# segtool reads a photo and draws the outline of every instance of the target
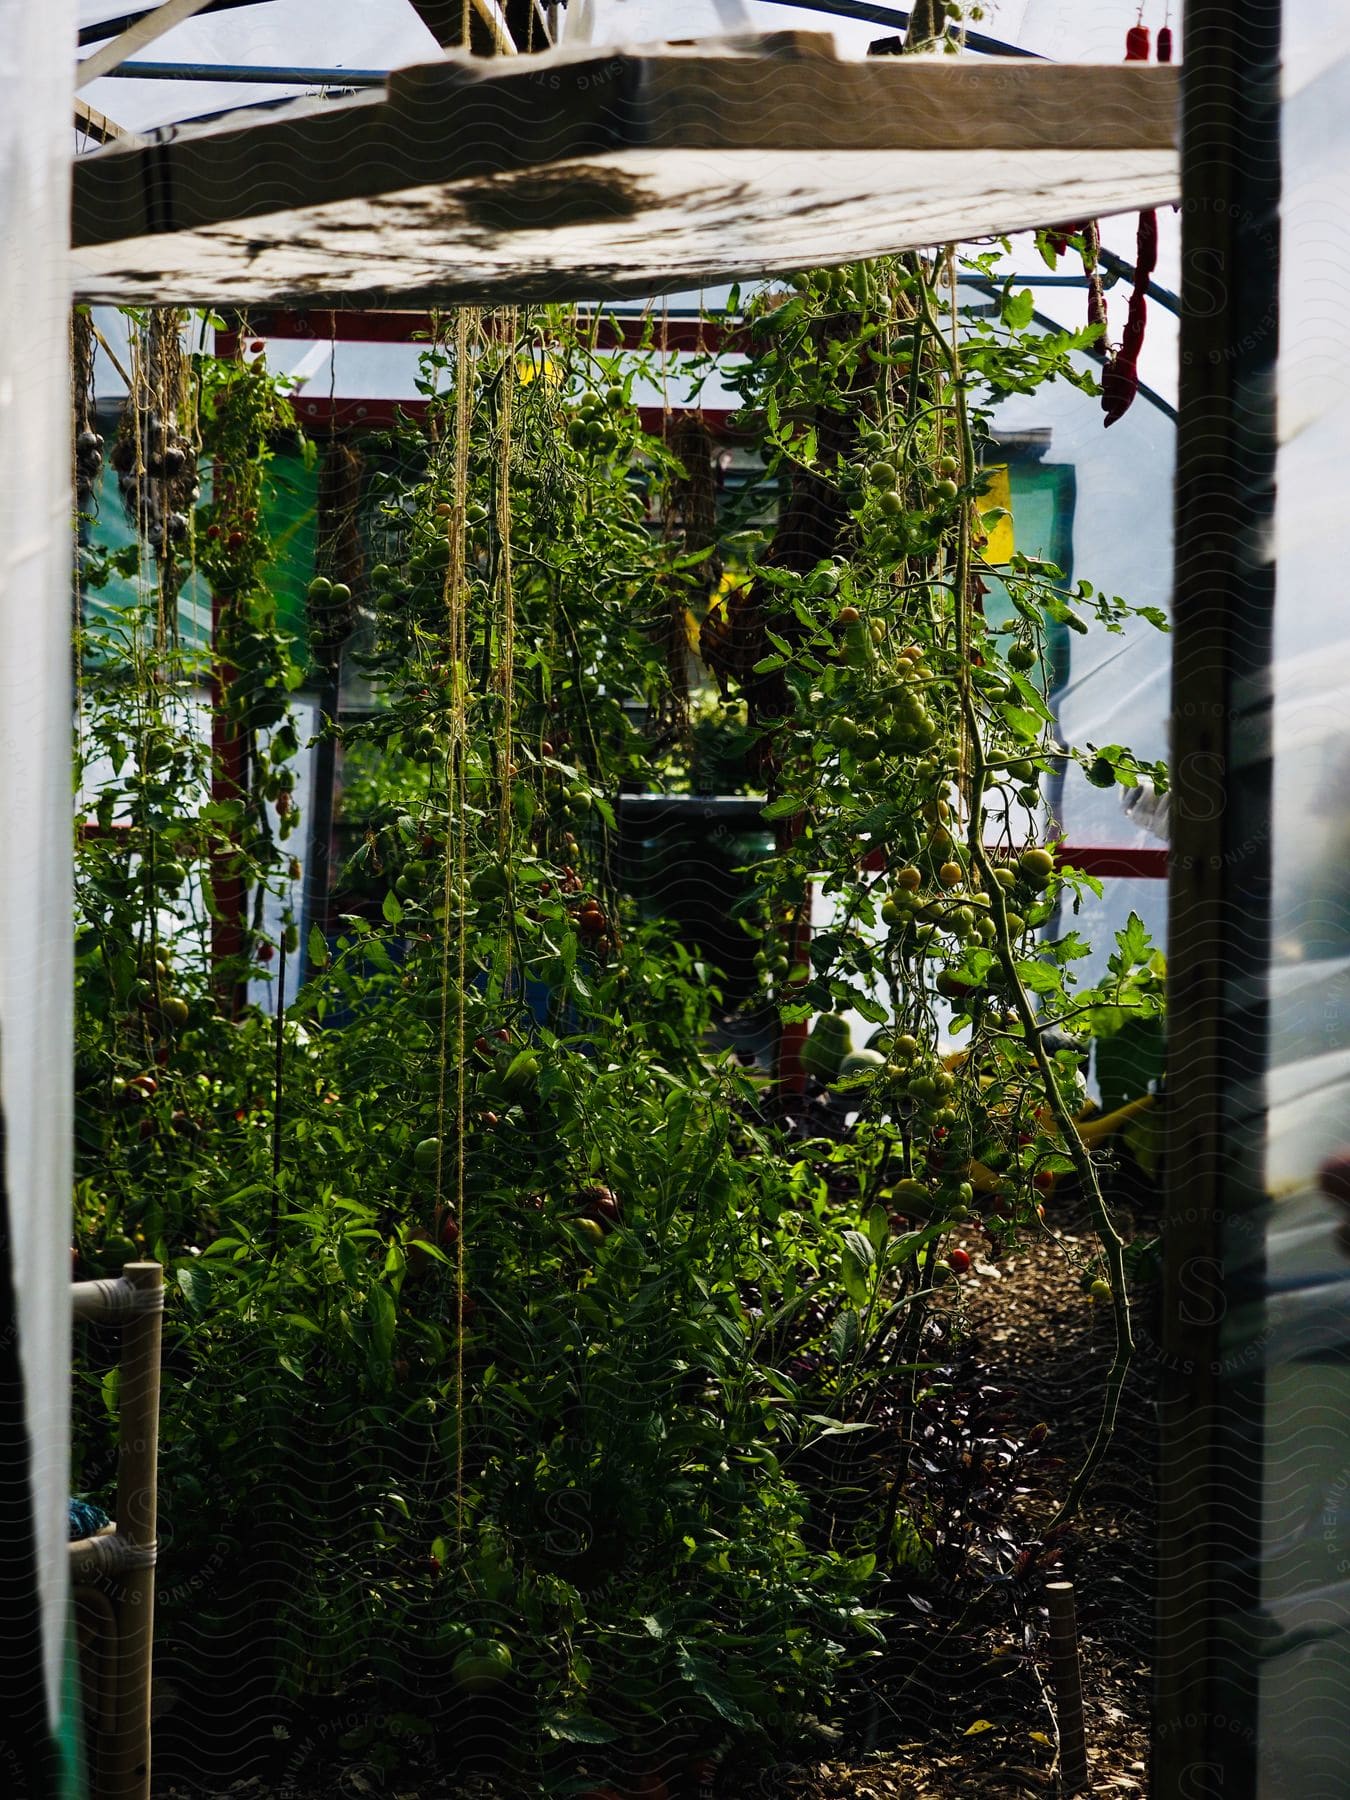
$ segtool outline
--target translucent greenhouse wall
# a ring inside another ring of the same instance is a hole
[[[1350,813],[1350,624],[1333,546],[1350,441],[1350,345],[1344,320],[1350,253],[1343,199],[1350,168],[1350,20],[1322,0],[1191,0],[1183,68],[1183,294],[1176,539],[1166,1283],[1163,1338],[1140,1346],[1159,1363],[1162,1399],[1159,1669],[1153,1792],[1161,1799],[1285,1800],[1350,1792]]]
[[[6,1688],[0,1718],[18,1753],[33,1757],[44,1721],[24,1715],[22,1656],[45,1691],[46,1724],[56,1727],[61,1716],[67,1577],[65,1505],[70,1373],[71,941],[69,580],[71,548],[68,212],[74,10],[68,0],[0,0],[0,839],[6,874],[0,885],[0,1095],[4,1117],[4,1247],[14,1291],[21,1388],[17,1407],[7,1374],[0,1458],[3,1462]],[[33,1595],[33,1572],[13,1531],[36,1536],[38,1622],[20,1617]],[[4,1320],[3,1355],[12,1356],[16,1322]],[[6,1791],[17,1791],[12,1762],[6,1762]]]
[[[1331,548],[1350,449],[1350,343],[1344,314],[1350,283],[1350,238],[1343,211],[1350,172],[1350,25],[1344,12],[1309,0],[1288,0],[1284,26],[1278,458],[1275,515],[1271,952],[1265,1181],[1272,1205],[1265,1223],[1265,1298],[1261,1332],[1267,1362],[1262,1576],[1258,1618],[1266,1623],[1260,1685],[1259,1796],[1345,1792],[1350,1778],[1350,1151],[1350,609]]]

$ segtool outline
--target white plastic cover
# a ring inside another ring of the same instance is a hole
[[[1264,1800],[1290,1793],[1326,1793],[1342,1787],[1350,1733],[1350,1086],[1350,621],[1336,551],[1350,441],[1350,336],[1346,322],[1350,259],[1344,197],[1350,176],[1350,20],[1324,0],[1287,0],[1284,8],[1278,469],[1274,551],[1277,561],[1274,740],[1271,1038],[1266,1182],[1273,1202],[1267,1232],[1265,1538],[1260,1606],[1277,1631],[1268,1631],[1261,1667],[1258,1794]]]
[[[54,1727],[59,1711],[67,1586],[66,1527],[70,1353],[69,1263],[71,1162],[72,968],[70,781],[70,570],[71,548],[68,212],[75,22],[73,0],[0,0],[0,835],[6,874],[0,885],[0,1091],[7,1127],[7,1183],[13,1231],[13,1262],[33,1459],[33,1484],[46,1632],[44,1654],[49,1710]]]

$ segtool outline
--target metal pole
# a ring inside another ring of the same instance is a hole
[[[141,61],[127,61],[106,72],[107,78],[276,85],[319,86],[338,88],[383,87],[389,79],[389,71],[298,66],[252,66],[245,64],[214,64]]]

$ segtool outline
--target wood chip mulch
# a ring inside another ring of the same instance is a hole
[[[1155,1384],[1148,1294],[1135,1296],[1137,1355],[1127,1383],[1115,1436],[1053,1575],[1073,1579],[1079,1627],[1091,1792],[1136,1796],[1147,1793],[1153,1615]],[[1023,1425],[1050,1421],[1055,1457],[1038,1465],[1026,1521],[1047,1519],[1095,1435],[1114,1337],[1108,1309],[1091,1305],[1081,1290],[1079,1270],[1096,1249],[1085,1215],[1074,1203],[1046,1210],[1053,1234],[998,1265],[982,1260],[980,1238],[966,1240],[975,1264],[965,1279],[968,1322],[993,1378],[1016,1394]],[[963,1712],[955,1699],[950,1723],[863,1759],[824,1758],[779,1771],[774,1791],[786,1800],[946,1800],[975,1795],[992,1800],[1063,1792],[1049,1700],[1044,1611],[1039,1610],[1034,1645],[1035,1674],[1024,1664],[998,1704],[984,1690]],[[1136,1227],[1140,1237],[1152,1234],[1147,1219]]]

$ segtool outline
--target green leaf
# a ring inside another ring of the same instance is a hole
[[[1034,297],[1030,288],[1005,295],[1001,309],[1003,321],[1010,329],[1018,331],[1023,330],[1032,322],[1035,308]]]
[[[398,925],[402,921],[404,914],[403,908],[393,891],[389,890],[385,894],[382,906],[382,915],[390,925]]]
[[[790,795],[781,795],[762,809],[761,817],[767,820],[775,820],[791,816],[803,810],[803,802],[798,797]]]
[[[1062,987],[1062,979],[1055,965],[1040,960],[1028,960],[1017,963],[1017,974],[1024,988],[1033,993],[1044,994],[1058,993]]]
[[[183,1264],[176,1272],[176,1281],[182,1293],[189,1312],[195,1318],[201,1318],[210,1297],[210,1279],[206,1269],[196,1262]]]
[[[876,1261],[874,1248],[867,1236],[855,1229],[849,1229],[844,1232],[843,1239],[846,1249],[851,1250],[863,1269],[870,1272]]]
[[[1138,914],[1131,911],[1125,925],[1116,935],[1117,952],[1110,957],[1109,965],[1113,972],[1119,973],[1136,966],[1146,964],[1153,949],[1152,941],[1146,926]]]
[[[317,924],[311,927],[307,942],[308,960],[313,969],[322,969],[327,966],[329,959],[329,951],[327,941]]]
[[[844,1233],[841,1255],[841,1274],[845,1288],[851,1300],[859,1307],[866,1306],[870,1297],[870,1274],[875,1264],[876,1254],[870,1241],[861,1233],[854,1229]]]
[[[856,1421],[842,1422],[832,1419],[828,1415],[806,1414],[803,1421],[823,1427],[818,1437],[832,1437],[852,1434],[875,1428],[870,1421]]]
[[[370,1361],[372,1372],[377,1377],[387,1369],[391,1359],[396,1327],[396,1310],[392,1296],[382,1282],[376,1280],[367,1292],[367,1313],[371,1327]]]
[[[858,1312],[847,1308],[835,1318],[830,1330],[829,1339],[831,1351],[838,1362],[842,1364],[851,1359],[858,1342],[860,1324]]]
[[[546,1735],[560,1742],[602,1745],[615,1741],[617,1734],[614,1730],[589,1715],[573,1713],[569,1714],[555,1714],[545,1720],[544,1729]]]

